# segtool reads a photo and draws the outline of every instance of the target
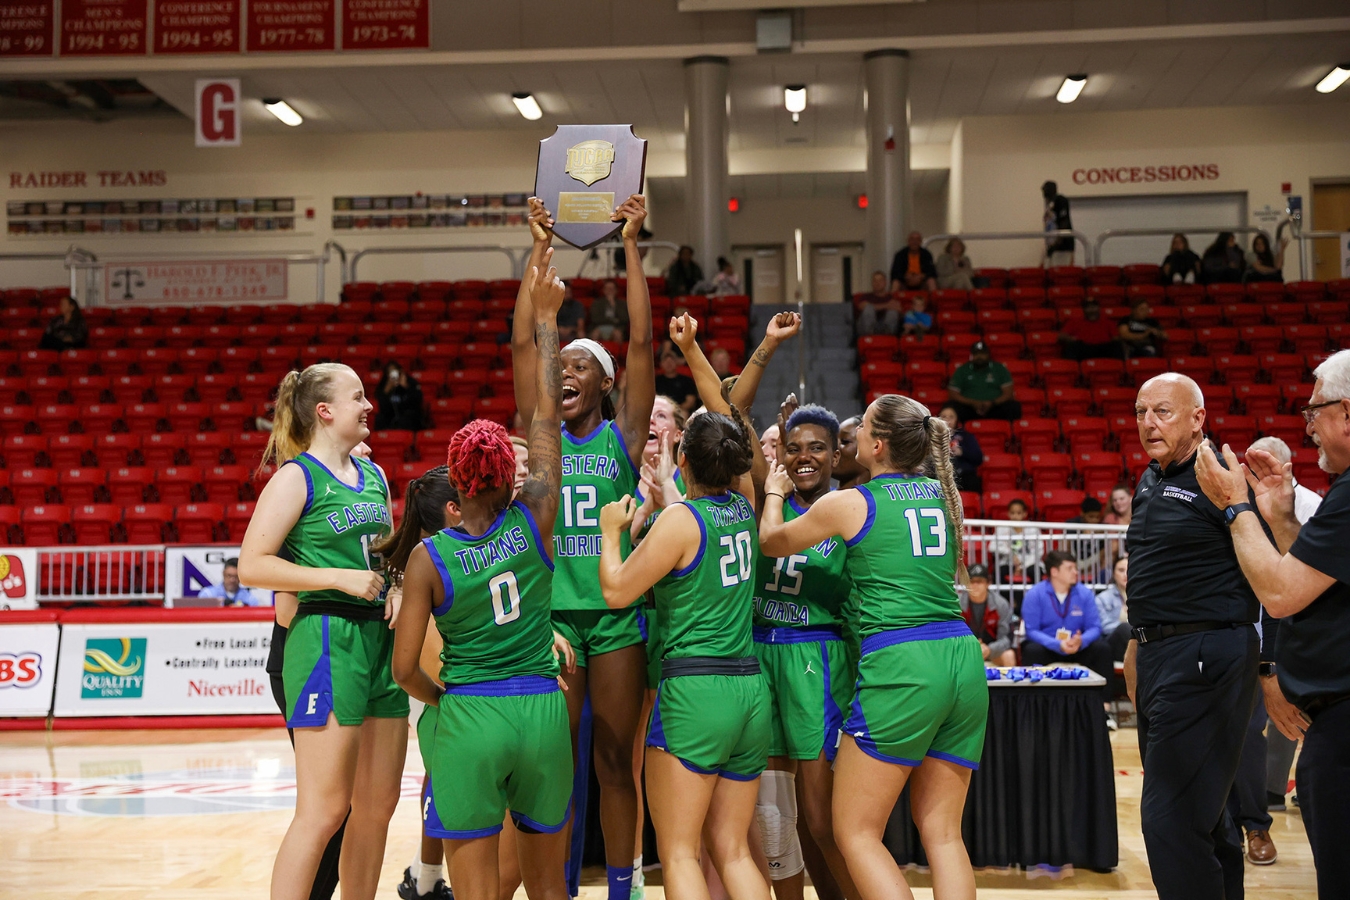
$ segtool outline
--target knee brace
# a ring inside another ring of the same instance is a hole
[[[797,830],[798,809],[795,793],[795,775],[789,771],[767,770],[760,777],[756,805],[756,820],[760,830],[764,851],[769,863],[771,879],[777,881],[799,874],[804,870],[804,862]]]

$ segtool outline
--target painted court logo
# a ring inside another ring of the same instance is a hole
[[[84,656],[81,699],[125,699],[142,697],[145,676],[144,669],[147,639],[143,638],[87,638]]]

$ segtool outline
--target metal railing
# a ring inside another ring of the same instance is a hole
[[[1275,246],[1268,231],[1260,227],[1238,226],[1190,226],[1186,227],[1134,229],[1108,229],[1098,235],[1093,248],[1093,258],[1099,261],[1102,257],[1102,246],[1109,240],[1127,237],[1169,236],[1179,233],[1198,233],[1203,234],[1229,232],[1236,234],[1261,235],[1265,237],[1268,245],[1273,248]]]
[[[589,263],[599,258],[597,251],[612,251],[622,249],[623,245],[621,241],[608,241],[593,247],[586,251],[575,277],[591,277],[585,274]],[[680,248],[679,244],[674,242],[649,240],[636,242],[639,249],[659,249],[672,251],[677,255]],[[528,258],[528,249],[521,260],[521,271],[523,276],[525,262]],[[605,272],[600,273],[603,278],[608,271],[607,267]],[[616,273],[617,276],[624,273]]]
[[[1125,554],[1125,526],[1002,520],[966,519],[966,564],[983,564],[989,569],[991,587],[1001,590],[1007,598],[1020,594],[1045,577],[1044,558],[1052,550],[1068,551],[1076,557],[1080,573],[1080,582],[1096,593],[1109,586],[1114,559]]]
[[[70,292],[72,296],[77,296],[78,284],[77,276],[72,264],[79,262],[90,263],[98,261],[96,255],[90,251],[71,245],[64,253],[58,252],[32,252],[6,253],[0,254],[0,261],[62,261],[65,265],[69,272]]]
[[[446,254],[481,253],[504,254],[509,261],[511,278],[521,278],[523,260],[528,254],[528,249],[512,248],[500,245],[466,245],[462,246],[428,246],[420,247],[410,246],[376,247],[359,250],[352,256],[344,284],[358,281],[358,266],[365,257],[373,255]]]
[[[1308,242],[1321,239],[1330,239],[1339,240],[1343,233],[1330,231],[1316,231],[1306,232],[1301,230],[1302,219],[1286,217],[1279,222],[1276,229],[1276,243],[1270,246],[1277,247],[1284,230],[1288,226],[1290,233],[1290,239],[1297,242],[1297,248],[1299,268],[1299,281],[1306,280],[1308,272]]]
[[[100,601],[106,602],[129,601],[163,603],[169,599],[165,579],[165,545],[105,545],[37,548],[38,587],[37,598],[40,603]]]
[[[959,239],[965,242],[995,240],[1029,240],[1053,238],[1071,237],[1078,243],[1082,244],[1084,262],[1085,266],[1093,265],[1096,258],[1086,235],[1076,230],[1066,229],[1047,231],[960,233],[939,234],[931,236],[924,241],[925,247],[942,244],[952,239]]]

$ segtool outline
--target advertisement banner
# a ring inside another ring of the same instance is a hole
[[[0,56],[51,56],[55,53],[54,30],[54,6],[50,0],[0,0]]]
[[[104,296],[109,305],[140,305],[158,303],[207,302],[271,302],[287,299],[288,264],[284,258],[222,261],[159,261],[110,263],[104,266]]]
[[[206,621],[150,623],[129,622],[63,625],[63,651],[58,669],[54,713],[59,716],[276,714],[265,667],[272,626],[271,621]]]
[[[429,0],[343,0],[342,8],[343,50],[412,49],[430,49]]]
[[[42,623],[0,624],[0,717],[45,717],[51,708],[57,672],[57,654],[61,632],[55,621]]]
[[[60,56],[144,55],[148,53],[147,0],[62,0]]]
[[[11,548],[0,548],[0,609],[37,609],[37,550],[33,548]]]
[[[247,13],[247,51],[252,52],[286,52],[335,50],[336,0],[250,0]]]
[[[156,54],[200,53],[232,53],[241,51],[241,0],[211,0],[210,4],[197,0],[157,0],[155,7],[155,29],[154,50]]]
[[[173,607],[180,599],[197,597],[205,588],[222,584],[225,560],[239,557],[239,547],[214,545],[200,546],[179,545],[167,547],[165,551],[165,563],[166,607]],[[247,604],[261,606],[272,605],[272,592],[254,588],[249,591],[255,601]]]

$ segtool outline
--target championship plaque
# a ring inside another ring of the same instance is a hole
[[[552,230],[559,237],[576,248],[585,250],[615,235],[625,223],[610,218],[615,208],[631,195],[642,192],[647,142],[636,137],[630,125],[560,125],[552,136],[540,142],[535,192],[556,219]]]

